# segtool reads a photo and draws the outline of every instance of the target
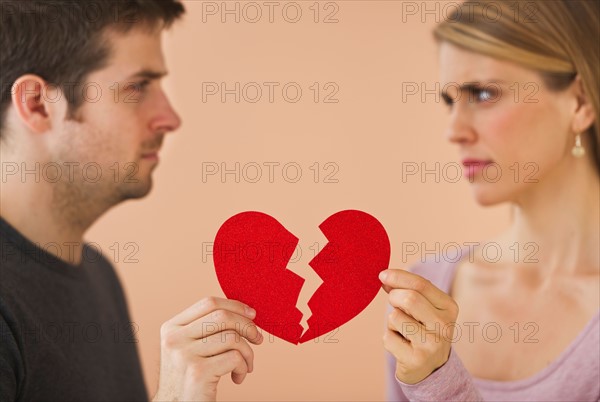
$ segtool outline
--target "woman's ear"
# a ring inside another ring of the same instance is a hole
[[[594,108],[585,90],[582,79],[578,73],[572,85],[572,89],[577,100],[577,107],[573,116],[572,127],[573,132],[578,133],[584,132],[586,130],[594,123],[596,116]]]
[[[53,85],[48,85],[45,80],[36,75],[28,74],[20,77],[16,80],[12,88],[12,104],[15,108],[19,120],[34,133],[43,133],[52,128],[52,118],[58,102],[61,102],[61,92],[59,88]]]

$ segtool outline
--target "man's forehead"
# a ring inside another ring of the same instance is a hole
[[[133,29],[126,33],[111,32],[105,35],[111,49],[106,68],[97,73],[104,75],[104,74],[111,75],[115,80],[133,79],[138,77],[153,78],[159,78],[167,74],[161,43],[161,30],[155,30],[151,32],[147,30],[137,29]]]

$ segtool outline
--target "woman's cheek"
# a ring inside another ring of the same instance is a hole
[[[523,133],[526,129],[524,126],[526,120],[522,118],[521,114],[517,108],[503,105],[494,105],[480,115],[482,118],[479,124],[480,130],[479,129],[480,138],[488,157],[501,165],[509,165],[520,159],[520,156],[525,139]]]

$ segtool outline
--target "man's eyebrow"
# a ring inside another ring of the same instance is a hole
[[[144,78],[152,80],[153,79],[159,79],[169,74],[165,71],[158,71],[150,69],[142,69],[129,77],[128,80],[140,78]]]

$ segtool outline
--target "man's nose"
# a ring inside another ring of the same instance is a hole
[[[166,133],[174,131],[178,129],[181,125],[181,119],[170,103],[165,93],[163,93],[158,103],[157,108],[157,112],[158,116],[153,119],[152,128],[153,131],[161,131]]]

